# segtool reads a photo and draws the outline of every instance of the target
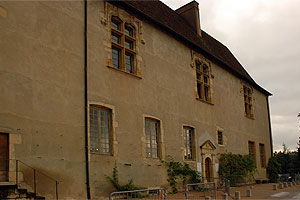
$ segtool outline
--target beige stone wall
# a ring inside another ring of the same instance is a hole
[[[209,139],[217,148],[213,151],[213,163],[217,163],[218,153],[228,152],[248,154],[248,140],[255,141],[257,154],[258,177],[265,177],[265,169],[260,169],[258,143],[265,143],[267,156],[270,157],[270,145],[266,96],[254,89],[254,120],[244,116],[244,106],[241,80],[226,71],[212,61],[195,52],[179,41],[145,21],[101,1],[90,1],[88,5],[88,95],[89,103],[105,106],[112,110],[113,140],[113,156],[90,154],[90,172],[92,197],[96,199],[115,191],[104,175],[111,175],[114,164],[118,166],[120,183],[125,183],[132,177],[136,186],[145,187],[168,186],[165,168],[158,159],[150,159],[145,157],[144,117],[151,116],[160,120],[162,137],[162,160],[169,154],[177,160],[183,160],[183,140],[182,127],[187,125],[195,128],[196,138],[196,161],[188,162],[195,168],[202,158],[199,146]],[[75,1],[67,2],[34,2],[0,2],[0,23],[1,27],[0,34],[0,92],[0,130],[10,133],[12,139],[10,155],[12,159],[19,159],[59,180],[60,198],[86,198],[85,176],[84,135],[84,82],[83,3]],[[133,76],[106,66],[111,65],[109,18],[112,14],[132,23],[137,27],[137,56],[138,76]],[[210,64],[213,105],[195,99],[195,68],[193,63],[196,56]],[[225,146],[217,146],[216,135],[218,130],[224,131]]]
[[[59,193],[61,198],[71,197],[75,198],[85,198],[85,167],[84,144],[84,105],[83,54],[83,3],[75,1],[71,2],[21,1],[0,1],[1,13],[7,13],[0,15],[0,92],[0,131],[10,133],[10,159],[18,159],[59,181]],[[49,199],[54,199],[55,182],[54,182],[37,173],[38,184],[37,189],[43,196],[46,192]],[[33,171],[19,163],[20,170],[26,172],[28,179],[32,178]],[[10,161],[10,181],[14,182],[15,162]],[[28,180],[30,184],[25,187],[32,187],[32,181]]]

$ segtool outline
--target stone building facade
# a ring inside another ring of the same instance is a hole
[[[272,145],[268,100],[270,93],[258,85],[254,81],[226,47],[202,30],[200,25],[198,4],[194,1],[174,11],[159,1],[88,1],[86,16],[84,1],[31,1],[27,2],[4,1],[0,3],[0,92],[0,117],[1,157],[1,183],[14,183],[16,176],[16,167],[15,160],[19,160],[59,181],[59,194],[61,198],[86,199],[88,189],[92,199],[99,199],[106,196],[114,190],[104,175],[111,175],[113,167],[118,166],[120,183],[125,183],[132,177],[135,185],[143,187],[168,187],[166,169],[159,160],[171,155],[176,161],[185,161],[200,172],[206,178],[218,176],[218,158],[221,153],[253,154],[257,168],[256,179],[266,179],[266,162],[271,155]],[[40,178],[39,192],[50,198],[54,197],[53,191],[46,191],[53,187],[53,182]],[[24,181],[27,172],[20,170],[18,176]],[[87,42],[85,43],[85,24]]]

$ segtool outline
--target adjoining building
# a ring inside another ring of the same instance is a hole
[[[253,155],[257,170],[255,178],[266,179],[266,163],[272,152],[272,142],[268,98],[271,94],[256,83],[233,55],[228,48],[202,30],[199,15],[198,3],[193,1],[174,11],[160,1],[87,1],[66,1],[62,2],[54,1],[1,1],[0,6],[0,92],[0,131],[1,163],[0,182],[13,183],[16,178],[16,164],[15,160],[19,160],[59,181],[59,198],[86,198],[89,191],[92,199],[107,197],[114,189],[105,176],[110,175],[115,164],[118,168],[120,182],[125,183],[132,177],[135,185],[143,187],[168,187],[166,168],[159,162],[170,154],[175,160],[187,162],[207,179],[218,176],[218,158],[220,154],[228,152]],[[46,190],[53,187],[53,183],[42,178],[38,187],[49,199],[55,196]],[[17,173],[23,181],[28,171],[21,169]]]

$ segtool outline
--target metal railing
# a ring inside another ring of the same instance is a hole
[[[110,200],[114,200],[129,199],[142,199],[161,200],[167,200],[167,193],[165,189],[163,188],[152,188],[150,189],[134,190],[128,191],[124,191],[114,192],[110,194]]]
[[[216,184],[213,182],[210,182],[206,183],[202,183],[188,184],[186,185],[185,194],[186,199],[189,200],[203,199],[208,196],[212,198],[212,199],[216,199]]]
[[[7,170],[5,171],[1,171],[2,174],[6,173],[7,179],[7,183],[8,181],[10,185],[15,184],[17,189],[25,189],[35,197],[39,196],[39,195],[43,196],[48,195],[46,196],[50,196],[50,198],[58,200],[58,186],[59,182],[53,178],[37,169],[32,167],[29,165],[20,160],[10,159],[5,159],[7,162]]]
[[[221,179],[226,180],[224,179],[228,179],[230,181],[230,185],[231,187],[235,187],[251,185],[257,184],[256,183],[255,179],[253,175],[231,175],[231,176],[224,178],[221,177]]]

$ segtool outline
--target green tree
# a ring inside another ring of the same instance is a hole
[[[252,177],[254,173],[256,168],[253,159],[251,155],[244,155],[228,153],[229,154],[221,154],[219,161],[220,166],[219,169],[219,176],[226,179],[230,180],[230,183],[234,185],[238,183],[245,182],[246,182],[245,178],[250,175]]]
[[[289,151],[286,145],[284,143],[283,146],[283,151],[278,152],[275,152],[274,156],[279,163],[280,163],[281,167],[280,173],[285,174],[289,174],[294,175],[298,173],[300,173],[300,164],[299,153],[299,149],[296,151]]]
[[[268,177],[272,183],[277,182],[278,177],[278,173],[279,174],[281,170],[281,166],[279,162],[277,161],[276,157],[270,157],[268,162],[267,171],[267,172]]]

